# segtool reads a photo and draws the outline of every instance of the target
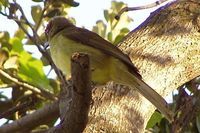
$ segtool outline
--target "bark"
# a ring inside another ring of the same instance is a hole
[[[92,94],[92,91],[90,83],[91,83],[89,59],[88,55],[79,53],[74,53],[71,60],[72,76],[72,89],[74,90],[71,90],[72,94],[65,94],[66,97],[63,97],[61,93],[62,99],[61,98],[59,102],[60,102],[60,111],[61,121],[59,125],[49,130],[48,133],[82,133],[85,128],[87,124],[88,120],[88,114],[90,106]],[[66,89],[63,91],[70,93],[69,89],[71,88],[70,84],[66,87],[61,89]],[[68,96],[72,95],[71,96],[71,97]]]
[[[200,74],[200,6],[200,2],[196,2],[199,0],[180,0],[170,5],[164,9],[162,7],[156,11],[142,24],[135,30],[134,30],[129,34],[120,42],[119,47],[130,56],[133,62],[139,70],[145,82],[153,88],[160,94],[165,97],[166,96],[175,89],[194,78]],[[127,87],[110,82],[106,86],[93,89],[93,95],[92,97],[93,101],[89,115],[87,127],[85,128],[84,132],[90,133],[101,132],[115,132],[124,133],[129,132],[140,133],[144,132],[147,123],[155,108],[154,106],[136,91],[132,90]],[[19,130],[20,127],[25,127],[31,129],[39,125],[53,116],[58,116],[58,105],[55,103],[48,108],[42,109],[15,122],[1,127],[2,131],[14,131]],[[42,121],[43,122],[37,122],[39,117]],[[15,129],[10,130],[12,126]],[[27,119],[28,116],[32,119]],[[27,125],[33,125],[30,127]],[[53,113],[50,112],[52,109]],[[20,123],[21,126],[17,125]],[[33,118],[37,119],[32,120]]]
[[[200,21],[200,3],[196,0],[182,0],[173,3],[166,8],[165,9],[161,8],[152,13],[149,18],[136,29],[129,34],[120,42],[119,47],[130,56],[133,62],[139,70],[145,82],[153,88],[160,94],[165,97],[178,87],[196,77],[200,74]],[[93,91],[93,97],[94,103],[90,112],[89,123],[84,132],[130,132],[139,133],[144,132],[147,122],[155,109],[153,105],[149,102],[136,91],[133,91],[126,87],[110,83],[105,87],[98,88]]]
[[[58,102],[58,101],[53,102],[55,103],[45,105],[43,108],[36,111],[31,114],[25,116],[20,119],[8,124],[4,125],[3,124],[0,128],[0,133],[11,133],[22,132],[20,133],[31,131],[29,130],[33,129],[39,125],[46,123],[46,124],[52,121],[55,121],[56,117],[57,119],[59,115]]]

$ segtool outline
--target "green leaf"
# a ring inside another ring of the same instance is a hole
[[[104,21],[99,20],[101,21],[97,21],[96,24],[96,26],[94,26],[92,31],[93,31],[99,35],[104,38],[106,37],[106,25],[102,22]]]
[[[23,45],[20,39],[19,39],[15,37],[9,40],[12,45],[11,55],[17,55],[18,57],[19,68],[18,71],[17,76],[21,78],[23,80],[36,86],[47,89],[52,90],[52,88],[49,84],[49,81],[46,76],[43,70],[43,66],[42,61],[39,60],[35,58],[33,58],[31,54],[27,52],[23,49]]]
[[[45,75],[43,69],[43,65],[41,61],[32,57],[30,54],[25,51],[23,51],[20,55],[19,62],[19,66],[20,64],[19,70],[17,74],[19,77],[25,81],[26,81],[33,84],[34,85],[38,86],[44,89],[52,90],[52,88],[49,84],[49,81]]]
[[[112,32],[109,32],[107,36],[109,37],[107,37],[110,42],[112,42],[112,38],[113,36]]]
[[[23,49],[24,51],[23,46],[20,39],[16,37],[13,38],[12,37],[9,41],[12,46],[11,54],[16,55],[17,53],[17,55],[23,51]]]
[[[108,10],[104,10],[104,17],[106,20],[108,22],[110,18],[109,19],[109,15]]]
[[[127,28],[123,28],[120,30],[120,34],[119,32],[116,38],[115,37],[114,44],[120,43],[119,42],[123,39],[121,38],[125,38],[124,37],[128,32],[129,34],[129,29]]]
[[[126,33],[124,34],[129,33],[129,29],[127,28],[123,28],[119,31],[122,33]]]
[[[9,42],[10,38],[10,36],[8,32],[0,32],[0,40],[1,48],[4,48],[2,47],[9,49],[7,50],[11,50],[12,47]]]
[[[19,29],[15,32],[14,36],[20,39],[21,40],[25,38],[25,33],[20,29]]]
[[[8,32],[0,32],[0,42],[5,43],[3,42],[8,42],[10,38],[10,36]]]
[[[111,3],[112,9],[113,9],[115,13],[117,13],[126,5],[122,2],[120,2],[112,1],[112,5]]]
[[[17,69],[18,67],[18,56],[13,56],[9,57],[8,61],[7,59],[3,66],[5,70],[6,69]]]
[[[117,44],[121,41],[124,36],[125,35],[119,34],[115,39],[113,44]]]
[[[31,9],[31,14],[33,19],[36,24],[38,23],[41,16],[42,9],[41,6],[37,5],[36,6],[32,6]]]
[[[2,67],[2,66],[7,59],[8,59],[9,55],[8,50],[4,48],[5,49],[1,48],[0,49],[0,67]]]
[[[9,1],[7,0],[1,0],[0,3],[2,5],[6,7],[8,7],[9,3]]]
[[[152,128],[155,124],[160,122],[162,120],[162,116],[159,112],[155,111],[148,122],[146,128]]]

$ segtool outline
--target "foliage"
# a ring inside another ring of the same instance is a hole
[[[0,103],[6,100],[13,102],[8,102],[9,106],[4,106],[5,108],[0,110],[0,113],[4,112],[8,113],[3,117],[9,120],[16,120],[27,114],[30,111],[32,111],[42,107],[42,105],[51,99],[44,94],[48,93],[51,97],[55,97],[59,91],[59,85],[57,79],[52,79],[48,77],[48,73],[45,73],[44,66],[48,66],[49,64],[47,57],[48,51],[47,53],[44,47],[46,39],[43,33],[45,26],[46,22],[51,18],[58,15],[68,16],[68,12],[71,7],[75,7],[80,4],[72,0],[47,0],[49,1],[41,0],[31,0],[34,2],[39,4],[34,4],[31,8],[31,14],[33,22],[29,21],[26,17],[20,5],[15,1],[11,2],[7,0],[2,0],[0,3],[0,14],[14,21],[18,24],[19,28],[15,33],[14,36],[10,36],[9,32],[3,31],[0,32],[0,87],[5,89],[12,88],[12,95],[10,100],[6,95],[4,95],[1,91],[0,96]],[[115,14],[123,7],[126,6],[121,2],[112,2],[112,8],[104,11],[104,15],[106,20],[106,25],[101,20],[97,21],[96,27],[94,26],[93,30],[103,37],[114,43],[116,43],[125,35],[129,32],[128,28],[123,27],[128,25],[131,20],[127,15],[124,15],[120,21],[116,21],[114,18]],[[40,58],[33,57],[33,53],[31,53],[25,49],[26,45],[32,45],[32,47],[37,47],[42,55]],[[22,109],[11,113],[7,112],[8,109],[15,106],[22,106]],[[35,87],[39,90],[32,91],[30,87]],[[29,88],[25,85],[22,84],[29,84]],[[21,105],[28,105],[28,107],[25,107]],[[76,21],[72,18],[68,18],[74,21]],[[42,92],[38,91],[42,89]]]
[[[18,24],[19,28],[12,37],[7,31],[0,31],[0,87],[5,89],[12,88],[12,95],[10,99],[0,91],[0,113],[0,114],[15,106],[28,105],[13,113],[2,116],[8,120],[16,120],[27,114],[28,112],[36,110],[42,107],[47,102],[52,99],[43,94],[44,92],[49,94],[50,97],[56,97],[59,90],[59,86],[58,79],[52,79],[48,77],[48,73],[45,74],[44,67],[49,65],[47,53],[44,46],[45,42],[45,35],[40,31],[44,31],[45,25],[48,20],[56,15],[60,15],[68,17],[68,12],[71,7],[76,7],[80,4],[72,0],[31,0],[34,2],[39,4],[31,7],[31,15],[33,20],[33,24],[24,16],[23,11],[17,3],[13,0],[13,2],[9,2],[9,0],[0,0],[0,14],[14,21]],[[104,11],[105,22],[102,20],[98,20],[92,30],[101,36],[116,45],[129,31],[128,24],[133,20],[125,14],[122,15],[120,20],[118,21],[114,19],[115,15],[126,5],[121,2],[117,2],[113,1],[110,9]],[[147,126],[147,130],[151,130],[153,132],[170,132],[171,125],[164,119],[160,113],[155,112],[151,118]],[[200,117],[198,112],[195,112],[196,116],[186,122],[190,123],[184,127],[185,132],[200,132]],[[177,99],[181,97],[179,92],[178,94],[174,96],[174,100],[171,106],[181,114],[177,116],[177,120],[182,120],[180,119],[184,114],[183,110],[181,113],[181,108],[176,107],[181,103],[177,103]],[[25,50],[26,45],[36,46],[42,55],[39,59],[34,57],[33,54]],[[194,101],[198,101],[198,95],[186,95],[184,98],[188,98],[192,101],[190,105],[196,110],[199,110],[192,106]],[[190,84],[191,82],[181,88],[188,89],[193,94],[195,94],[198,89]],[[30,86],[35,87],[39,90],[33,91]],[[69,18],[73,21],[76,21],[72,18]],[[28,88],[25,84],[30,85]],[[198,79],[195,83],[199,83]],[[53,123],[49,122],[54,125],[55,119]],[[184,103],[182,103],[183,107]]]
[[[100,35],[102,37],[106,39],[111,42],[111,43],[116,44],[129,32],[128,25],[132,20],[131,18],[127,16],[127,14],[122,15],[120,20],[119,21],[115,19],[115,15],[124,7],[127,6],[122,2],[118,2],[112,1],[111,6],[112,7],[108,10],[104,10],[104,17],[106,21],[106,23],[105,23],[101,20],[100,20],[96,22],[96,26],[93,27],[93,31]]]

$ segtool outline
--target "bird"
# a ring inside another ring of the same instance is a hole
[[[138,69],[135,66],[131,61],[128,55],[122,52],[120,49],[97,34],[93,32],[83,28],[77,27],[73,24],[66,18],[62,16],[56,16],[51,19],[48,23],[46,27],[45,32],[50,48],[50,53],[54,63],[64,74],[66,78],[70,78],[71,74],[71,67],[70,63],[72,54],[77,52],[80,53],[84,53],[88,55],[90,60],[91,74],[91,78],[92,82],[98,85],[103,85],[110,81],[113,81],[119,84],[125,85],[132,89],[135,89],[154,105],[169,121],[173,121],[173,112],[169,108],[169,106],[163,97],[159,94],[147,84],[143,81],[142,77],[139,73]]]

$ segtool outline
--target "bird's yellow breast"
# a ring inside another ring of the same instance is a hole
[[[60,34],[59,34],[55,36],[49,41],[50,46],[50,50],[52,58],[57,67],[69,78],[71,75],[71,57],[73,53],[77,52],[81,53],[85,53],[89,55],[90,60],[90,64],[92,75],[92,80],[93,82],[97,82],[99,84],[104,84],[109,81],[110,81],[110,74],[109,76],[110,68],[110,64],[109,66],[112,57],[109,56],[96,49],[89,46],[78,43],[65,37]]]

